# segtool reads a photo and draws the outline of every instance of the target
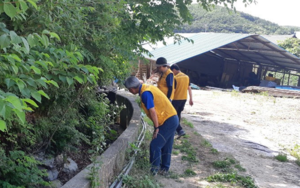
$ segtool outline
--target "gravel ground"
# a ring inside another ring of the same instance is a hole
[[[289,151],[297,145],[300,145],[300,100],[288,98],[277,98],[256,94],[246,94],[234,92],[228,92],[201,90],[193,90],[194,106],[190,107],[187,103],[182,115],[181,116],[194,124],[194,129],[213,145],[220,153],[231,155],[247,170],[245,174],[250,176],[254,179],[257,186],[263,188],[300,188],[300,168],[295,162],[295,158],[289,155]],[[214,187],[205,181],[199,181],[207,176],[214,173],[209,165],[211,156],[204,152],[201,162],[193,168],[203,173],[198,173],[196,177],[192,178],[187,178],[180,182],[162,178],[160,181],[167,187]],[[185,164],[178,160],[178,156],[172,156],[172,161],[171,170],[178,172],[183,169]],[[273,157],[279,154],[287,154],[289,162],[279,162]],[[201,146],[194,144],[194,147],[198,147],[201,151]],[[225,187],[234,187],[229,185]]]

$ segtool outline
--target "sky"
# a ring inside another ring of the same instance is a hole
[[[256,0],[257,2],[256,4],[252,4],[245,7],[241,0],[237,0],[239,1],[235,4],[236,9],[239,11],[247,13],[252,15],[278,24],[282,26],[299,26],[300,28],[300,0]]]
[[[239,1],[234,4],[237,10],[243,12],[247,13],[252,15],[275,23],[281,26],[296,26],[300,27],[300,0],[255,0],[258,2],[255,4],[250,4],[246,8],[242,2],[244,0],[236,0]],[[197,0],[193,0],[194,3]]]

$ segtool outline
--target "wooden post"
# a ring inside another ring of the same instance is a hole
[[[260,81],[261,80],[261,76],[263,67],[259,65],[258,64],[259,67],[257,69],[257,77]]]
[[[268,67],[266,66],[265,65],[265,69],[262,76],[263,76],[264,80],[265,79],[267,71],[268,71]]]
[[[282,81],[281,85],[285,84],[284,83],[285,73],[285,69],[283,73]]]

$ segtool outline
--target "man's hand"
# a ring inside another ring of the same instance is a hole
[[[158,127],[157,129],[154,129],[153,135],[152,139],[158,138],[157,137],[159,131]]]
[[[189,102],[190,106],[193,106],[193,100],[190,99]]]

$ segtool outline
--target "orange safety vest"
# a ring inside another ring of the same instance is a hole
[[[176,82],[176,86],[173,100],[187,100],[187,92],[189,85],[189,77],[185,74],[181,72],[174,76]]]
[[[140,99],[144,91],[149,91],[152,93],[154,101],[154,108],[156,112],[158,119],[158,123],[160,127],[168,118],[169,118],[175,115],[177,115],[177,113],[173,106],[167,97],[156,87],[151,85],[143,84],[142,85],[140,93]],[[151,119],[149,111],[148,111],[143,102],[141,102],[141,105],[143,109],[149,118]]]
[[[160,78],[158,82],[157,81],[157,86],[167,97],[168,89],[168,88],[166,80],[167,76],[172,73],[173,75],[173,73],[169,68]],[[170,98],[172,100],[173,100],[174,94],[174,76],[173,79],[172,92]]]

